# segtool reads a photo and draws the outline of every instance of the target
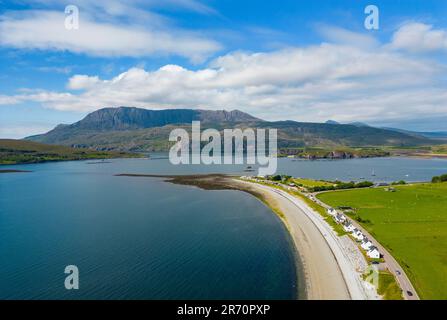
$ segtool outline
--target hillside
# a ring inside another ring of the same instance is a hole
[[[400,129],[385,127],[382,129],[392,130],[390,131],[395,131],[407,134],[412,135],[422,136],[427,138],[434,139],[447,140],[447,133],[446,131],[430,132],[416,132]]]
[[[0,164],[36,163],[41,162],[92,159],[101,159],[127,157],[134,157],[135,155],[122,152],[101,152],[93,150],[86,150],[54,145],[48,145],[30,141],[6,139],[0,139]]]
[[[358,147],[387,146],[402,147],[434,144],[433,140],[425,137],[373,127],[330,123],[308,123],[289,121],[270,122],[261,120],[237,110],[229,112],[223,111],[190,110],[186,109],[158,111],[134,108],[121,107],[119,108],[107,108],[96,111],[88,115],[82,120],[70,125],[59,125],[48,133],[26,138],[32,141],[78,147],[87,147],[102,150],[141,151],[167,151],[170,145],[168,141],[169,134],[173,128],[178,127],[190,129],[191,121],[197,120],[201,121],[202,129],[213,128],[220,130],[227,128],[278,128],[278,147],[284,148],[322,147],[330,149],[345,146]]]
[[[181,109],[157,110],[149,110],[131,107],[121,107],[117,108],[104,108],[88,114],[85,118],[71,125],[60,125],[50,132],[52,134],[81,131],[117,131],[143,129],[166,126],[172,124],[185,124],[194,121],[200,121],[207,124],[216,123],[235,123],[240,122],[263,121],[237,110],[229,111],[222,110],[218,111],[201,110]]]

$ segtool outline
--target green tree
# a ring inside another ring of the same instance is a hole
[[[432,179],[432,183],[440,183],[441,182],[441,178],[438,176],[434,176]]]

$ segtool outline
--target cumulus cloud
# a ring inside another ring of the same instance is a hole
[[[217,58],[203,69],[191,70],[178,65],[167,65],[151,72],[140,68],[132,68],[109,79],[102,79],[95,75],[75,75],[68,80],[67,88],[75,91],[59,92],[49,92],[45,91],[27,92],[9,98],[24,101],[37,101],[47,107],[59,110],[89,112],[105,106],[134,106],[157,109],[177,108],[240,109],[266,119],[292,119],[306,121],[323,121],[329,119],[344,121],[362,120],[367,121],[410,118],[430,114],[445,114],[447,110],[447,91],[438,80],[445,74],[443,67],[430,60],[423,60],[404,56],[400,53],[381,48],[373,51],[339,44],[321,44],[323,45],[259,53],[234,52]]]
[[[69,80],[67,87],[74,90],[87,89],[91,88],[100,81],[98,77],[97,76],[93,77],[91,77],[84,75],[76,75],[72,77]]]
[[[434,29],[432,25],[414,22],[412,23],[408,23],[402,26],[399,30],[395,32],[391,45],[392,48],[407,50],[413,52],[424,52],[443,51],[447,51],[447,31],[440,29]]]
[[[37,102],[48,108],[65,111],[89,112],[107,106],[133,106],[155,109],[183,108],[226,109],[239,109],[269,120],[291,119],[303,121],[324,121],[331,118],[340,121],[367,121],[376,122],[441,116],[447,114],[446,63],[407,53],[422,47],[427,51],[442,49],[444,32],[427,25],[411,23],[400,27],[395,33],[390,43],[382,44],[373,38],[337,28],[321,29],[330,43],[304,47],[297,47],[267,52],[233,52],[217,57],[202,68],[193,69],[173,64],[166,65],[154,70],[145,70],[143,66],[133,68],[109,78],[102,78],[97,75],[78,74],[69,78],[64,92],[40,90],[23,91],[16,95],[0,96],[0,104],[24,103],[28,101]],[[84,46],[82,50],[92,50],[97,53],[105,51],[110,54],[116,49],[115,45],[100,36],[103,27],[109,32],[116,32],[116,36],[126,38],[128,29],[103,23],[99,26],[94,22],[97,33],[76,42],[56,33],[52,42],[41,41],[38,34],[28,41],[27,34],[14,40],[9,36],[2,40],[27,47],[41,43],[42,47],[51,46],[58,48],[72,45],[72,50]],[[132,44],[124,41],[122,50],[136,52],[149,50],[144,43]],[[175,38],[176,53],[194,57],[195,51],[182,51],[182,41]],[[138,29],[131,37],[144,37],[146,31]],[[417,40],[418,46],[412,42],[411,33]],[[24,23],[19,28],[30,28]]]
[[[366,33],[360,33],[349,30],[331,25],[321,24],[317,26],[317,30],[328,40],[333,43],[337,43],[347,45],[352,45],[357,47],[368,48],[374,48],[380,45],[379,41],[370,34]]]
[[[0,46],[25,49],[55,50],[66,51],[104,57],[130,56],[130,57],[175,55],[185,57],[194,62],[200,62],[220,49],[221,45],[216,41],[206,38],[195,32],[179,29],[166,24],[157,19],[152,20],[152,16],[146,20],[152,24],[133,23],[123,22],[113,14],[102,17],[105,13],[100,14],[101,20],[96,16],[92,16],[89,11],[80,11],[79,30],[67,30],[64,25],[65,15],[63,10],[27,10],[18,12],[8,12],[0,17]],[[145,16],[151,13],[137,11],[131,17],[140,15]]]
[[[16,104],[20,102],[20,99],[14,96],[0,95],[0,105]]]

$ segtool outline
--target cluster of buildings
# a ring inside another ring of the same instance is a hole
[[[268,181],[265,176],[241,176],[240,179],[245,180],[251,180],[257,182],[266,182]]]
[[[361,242],[361,248],[366,251],[366,255],[371,258],[376,259],[380,259],[381,255],[377,247],[373,245],[373,243],[358,229],[347,219],[345,215],[340,213],[336,210],[330,207],[327,211],[330,216],[332,216],[335,222],[342,225],[345,231],[351,234],[351,236],[359,242]]]
[[[250,176],[241,176],[240,179],[244,180],[248,180],[256,182],[261,182],[267,184],[279,186],[281,186],[285,188],[290,191],[297,190],[298,190],[296,185],[293,183],[285,184],[281,181],[277,181],[269,180],[269,176],[254,176],[256,177]]]
[[[329,215],[333,218],[336,223],[342,225],[344,230],[350,234],[356,240],[361,243],[360,245],[363,250],[365,250],[367,256],[374,259],[379,259],[381,256],[380,252],[376,246],[358,229],[349,221],[345,215],[339,212],[333,208],[329,208],[327,211]],[[254,177],[250,176],[241,176],[240,178],[244,180],[251,180],[257,182],[262,182],[268,184],[280,186],[280,185],[285,187],[289,190],[293,190],[298,187],[294,184],[285,185],[278,181],[274,181],[267,179],[263,176]],[[316,199],[311,193],[308,197],[313,201],[316,201]]]

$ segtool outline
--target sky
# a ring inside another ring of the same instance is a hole
[[[72,123],[81,119],[88,113],[104,107],[131,106],[153,109],[185,108],[219,110],[240,110],[266,120],[292,120],[310,122],[333,120],[344,123],[361,121],[375,126],[393,127],[418,131],[447,131],[447,0],[368,1],[358,0],[279,1],[225,0],[130,0],[62,1],[58,0],[0,1],[0,138],[19,138],[48,131],[60,123]],[[364,24],[369,15],[364,9],[370,4],[378,8],[378,29],[367,29]],[[78,27],[73,28],[73,11],[65,12],[67,5],[74,5],[78,11]]]

